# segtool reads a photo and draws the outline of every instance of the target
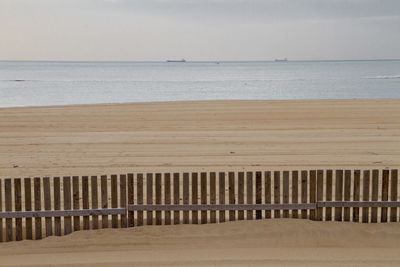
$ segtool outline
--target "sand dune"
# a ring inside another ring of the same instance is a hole
[[[399,223],[377,224],[363,224],[335,222],[316,222],[305,220],[275,219],[270,220],[232,222],[210,225],[147,226],[127,229],[116,229],[76,232],[66,237],[52,237],[39,241],[26,241],[2,244],[0,252],[0,266],[28,266],[61,264],[66,266],[78,264],[85,266],[110,266],[116,264],[120,266],[158,266],[162,264],[172,266],[203,266],[207,265],[240,266],[282,265],[297,266],[318,266],[322,265],[335,266],[400,266],[400,227]]]

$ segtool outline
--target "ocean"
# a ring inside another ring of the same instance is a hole
[[[295,99],[333,99],[356,98],[400,98],[400,60],[369,61],[299,61],[277,62],[192,62],[178,63],[156,62],[56,62],[34,61],[0,61],[0,107],[110,103],[190,100],[272,100]]]

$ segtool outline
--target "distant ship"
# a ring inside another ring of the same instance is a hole
[[[286,58],[282,59],[275,59],[275,62],[286,62],[289,60]]]
[[[180,59],[182,60],[167,60],[167,62],[171,63],[175,62],[176,64],[177,62],[182,63],[186,62],[186,60],[184,59]]]

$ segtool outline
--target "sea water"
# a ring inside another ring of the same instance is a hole
[[[323,99],[364,98],[383,98],[400,97],[400,60],[386,60],[384,61],[299,61],[277,62],[192,62],[178,63],[156,62],[70,62],[0,61],[0,107],[81,104],[135,102],[194,100],[223,100],[244,99],[248,100],[289,99]]]

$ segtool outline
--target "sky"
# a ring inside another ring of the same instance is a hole
[[[161,61],[169,59],[204,60],[272,60],[276,58],[287,58],[291,60],[364,59],[381,59],[400,58],[400,0],[0,0],[0,60],[69,60],[98,61]]]

